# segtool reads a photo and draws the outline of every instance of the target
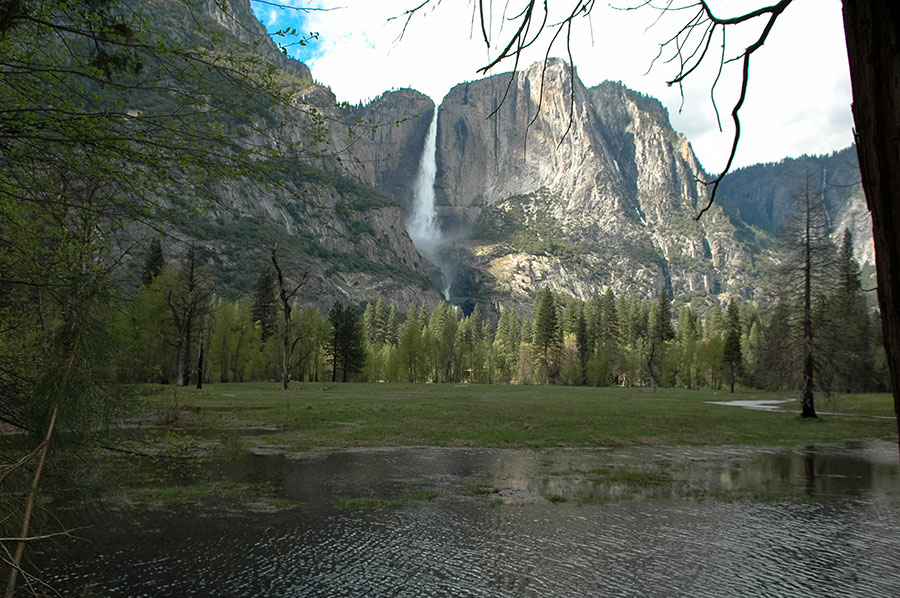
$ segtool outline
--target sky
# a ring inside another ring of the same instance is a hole
[[[366,102],[389,90],[410,87],[428,95],[438,103],[455,84],[485,77],[476,71],[497,53],[496,43],[505,42],[511,30],[500,11],[508,4],[510,13],[525,0],[495,0],[493,48],[486,48],[478,21],[473,21],[473,0],[435,0],[414,16],[401,39],[405,18],[394,19],[423,0],[281,0],[277,3],[251,0],[255,13],[271,32],[288,27],[320,35],[306,46],[290,46],[291,55],[307,63],[317,81],[330,87],[339,101]],[[741,140],[734,167],[807,154],[824,154],[847,147],[852,141],[851,93],[840,0],[795,0],[778,19],[765,45],[752,56],[747,97],[741,112]],[[614,0],[614,7],[599,1],[590,17],[577,19],[571,38],[572,56],[580,79],[588,88],[605,80],[620,81],[630,88],[660,99],[669,111],[673,127],[687,137],[707,172],[715,173],[724,168],[735,132],[729,115],[739,92],[740,62],[727,63],[716,89],[716,100],[723,124],[721,133],[709,92],[716,75],[717,61],[708,61],[690,76],[683,87],[684,101],[677,87],[666,84],[677,73],[677,65],[656,60],[660,43],[675,34],[693,13],[676,10],[661,16],[652,6],[630,11],[614,8],[641,3],[637,0]],[[727,30],[726,59],[738,54],[757,37],[764,23],[760,18],[751,23]],[[775,4],[774,0],[713,0],[710,4],[720,17],[734,16],[765,5]],[[538,41],[520,63],[520,69],[543,57],[549,37]],[[568,59],[564,43],[557,42],[549,55]],[[577,0],[550,0],[551,8],[570,8]],[[513,70],[512,62],[504,62],[488,74],[499,74]],[[709,51],[717,56],[722,39],[717,35]],[[325,10],[293,10],[283,5]],[[676,4],[692,4],[695,0],[675,0]],[[274,38],[283,43],[291,38]]]

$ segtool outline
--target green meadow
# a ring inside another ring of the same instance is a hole
[[[518,448],[732,445],[782,446],[875,439],[897,440],[891,395],[845,395],[817,398],[818,419],[801,420],[795,394],[671,389],[566,387],[554,386],[399,384],[346,384],[341,383],[293,383],[287,392],[274,383],[213,384],[203,389],[163,387],[144,388],[142,407],[153,424],[183,430],[199,429],[249,435],[260,428],[267,433],[254,435],[254,442],[272,449],[292,452],[363,447],[434,446],[468,446]],[[779,406],[789,412],[769,412],[709,404],[713,401],[790,399],[794,401]]]

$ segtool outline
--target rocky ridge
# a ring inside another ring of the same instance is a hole
[[[564,61],[552,60],[512,75],[504,74],[454,87],[442,102],[439,113],[437,194],[443,223],[455,241],[451,252],[460,262],[460,275],[450,293],[460,302],[529,305],[536,285],[546,285],[584,299],[607,288],[651,298],[663,287],[679,298],[721,293],[750,296],[752,259],[726,214],[716,205],[699,223],[693,219],[706,199],[706,187],[697,181],[706,178],[686,139],[671,128],[666,110],[657,101],[610,82],[587,90]]]
[[[609,81],[587,89],[564,61],[552,60],[517,73],[495,76],[455,86],[439,105],[436,194],[441,225],[448,244],[444,252],[457,268],[450,299],[467,308],[479,303],[488,314],[502,304],[529,312],[537,286],[547,286],[585,299],[610,287],[615,292],[652,298],[662,287],[679,300],[717,301],[732,296],[753,297],[757,262],[763,250],[758,238],[774,236],[784,201],[782,185],[769,182],[771,170],[743,169],[725,178],[719,201],[698,223],[694,218],[706,201],[705,175],[686,138],[672,129],[666,109],[656,100]],[[435,304],[440,298],[431,279],[435,270],[420,257],[404,228],[426,134],[435,106],[431,99],[413,90],[392,91],[363,106],[339,106],[330,90],[313,82],[305,66],[280,55],[271,59],[296,81],[292,106],[319,114],[320,122],[310,125],[282,107],[266,117],[281,124],[286,141],[301,144],[321,126],[327,151],[297,155],[287,167],[283,186],[273,191],[247,181],[220,181],[223,202],[237,209],[214,212],[208,231],[226,286],[245,293],[265,246],[277,241],[296,270],[314,274],[304,294],[325,310],[335,298],[358,304],[380,296],[404,309],[412,301]],[[860,191],[826,193],[837,231],[849,223],[856,234],[860,258],[867,259],[871,236],[865,234],[868,218]],[[841,158],[815,171],[827,181],[845,180],[857,166]],[[252,49],[263,46],[250,24],[235,28],[221,23]],[[230,0],[240,21],[252,17],[247,0]]]
[[[250,294],[260,268],[269,264],[269,249],[277,242],[281,260],[294,278],[308,272],[309,279],[301,292],[301,302],[315,304],[326,312],[337,299],[354,305],[380,296],[404,309],[412,302],[436,303],[440,297],[429,279],[429,268],[416,249],[405,229],[402,192],[390,182],[402,179],[409,163],[417,163],[425,134],[412,112],[433,110],[433,103],[417,92],[387,94],[393,99],[354,109],[339,106],[330,90],[314,82],[307,66],[281,54],[251,10],[249,0],[229,0],[224,12],[215,0],[205,0],[196,16],[208,17],[202,28],[207,35],[219,35],[240,52],[263,58],[276,66],[276,78],[293,93],[288,103],[270,106],[258,117],[272,137],[245,132],[245,143],[277,149],[282,156],[280,170],[264,182],[245,179],[221,179],[214,182],[217,200],[201,215],[181,214],[174,223],[180,235],[202,246],[214,266],[218,292],[229,297]],[[170,258],[177,257],[178,245],[170,247]]]

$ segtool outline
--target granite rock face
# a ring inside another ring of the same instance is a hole
[[[500,75],[454,87],[441,103],[439,116],[436,194],[445,231],[455,240],[452,252],[459,261],[459,277],[450,292],[458,302],[509,303],[526,309],[538,284],[586,298],[607,288],[651,298],[663,287],[679,298],[720,293],[750,295],[749,270],[752,259],[726,214],[716,205],[698,222],[693,219],[706,202],[706,186],[697,181],[707,178],[686,139],[671,128],[666,111],[659,102],[610,81],[587,90],[565,62],[553,60],[514,74]]]
[[[846,228],[853,234],[855,256],[860,265],[874,267],[874,250],[870,216],[862,188],[856,147],[852,146],[828,155],[787,158],[775,163],[752,165],[735,171],[723,180],[719,194],[721,205],[738,226],[754,227],[772,235],[778,235],[792,217],[793,199],[803,191],[808,180],[811,191],[824,200],[832,240],[839,243]]]
[[[228,122],[248,146],[272,149],[280,157],[278,171],[259,180],[248,177],[211,180],[217,198],[201,214],[181,213],[174,224],[180,237],[202,247],[213,265],[218,293],[231,297],[251,294],[261,267],[268,267],[271,247],[277,243],[281,263],[295,280],[306,274],[307,280],[299,295],[301,304],[315,304],[326,313],[336,299],[353,306],[380,297],[404,310],[412,301],[436,304],[441,298],[429,278],[429,268],[405,230],[404,203],[410,200],[411,187],[404,182],[417,167],[433,103],[421,94],[409,90],[391,93],[364,107],[339,106],[331,90],[313,81],[309,69],[302,63],[282,55],[252,11],[248,0],[203,0],[192,16],[207,20],[198,26],[224,48],[274,65],[273,79],[291,94],[287,101],[271,103],[265,113],[259,113],[253,129]],[[196,35],[194,27],[179,28],[175,21],[176,35]],[[172,244],[170,258],[177,258],[179,244]]]
[[[438,109],[436,205],[446,245],[443,254],[456,274],[450,292],[452,302],[494,313],[500,304],[528,313],[537,287],[545,286],[586,299],[607,289],[649,299],[663,289],[679,300],[721,301],[733,296],[752,298],[757,280],[756,265],[787,216],[790,182],[802,174],[822,181],[836,239],[848,226],[854,233],[858,258],[864,263],[873,261],[869,218],[861,190],[845,182],[859,179],[853,148],[828,157],[799,159],[741,169],[725,178],[717,202],[699,221],[694,218],[707,203],[706,175],[684,136],[673,130],[661,102],[609,81],[587,89],[567,63],[554,59],[521,71],[456,85],[436,107],[431,98],[409,88],[387,92],[363,106],[339,106],[330,89],[314,82],[305,64],[283,57],[253,15],[248,0],[228,0],[229,11],[214,10],[214,0],[207,0],[209,16],[247,51],[262,55],[293,81],[295,92],[289,106],[276,107],[265,117],[278,126],[282,140],[297,149],[282,185],[272,189],[243,179],[218,182],[224,208],[213,210],[214,232],[209,241],[238,294],[246,291],[253,264],[266,257],[260,250],[277,238],[296,270],[311,272],[306,300],[327,309],[336,298],[354,304],[380,297],[405,309],[412,301],[434,303],[441,299],[432,280],[435,268],[418,253],[405,228],[430,120]],[[310,138],[319,145],[308,151]]]

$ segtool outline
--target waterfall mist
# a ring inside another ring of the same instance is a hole
[[[424,257],[440,270],[443,280],[443,296],[449,300],[449,292],[455,270],[445,254],[446,244],[436,215],[434,186],[436,174],[436,147],[438,112],[438,107],[436,104],[427,134],[423,151],[415,181],[413,205],[407,223],[407,231],[418,250]]]

